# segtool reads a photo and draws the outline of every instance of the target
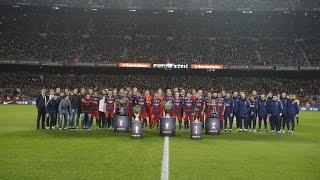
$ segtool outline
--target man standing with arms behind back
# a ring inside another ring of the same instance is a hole
[[[76,88],[74,88],[73,92],[73,96],[72,94],[70,98],[71,104],[71,109],[69,123],[68,122],[69,126],[69,129],[74,129],[76,128],[76,124],[78,124],[75,122],[78,122],[80,117],[79,117],[78,113],[81,107],[81,97],[78,93],[78,89]]]
[[[42,88],[41,91],[40,95],[39,93],[36,99],[37,115],[37,128],[39,131],[40,125],[40,117],[41,119],[41,129],[44,129],[45,127],[45,118],[46,114],[45,107],[47,103],[48,99],[48,97],[46,95],[46,89],[44,88]]]

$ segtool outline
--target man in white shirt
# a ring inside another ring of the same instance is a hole
[[[99,122],[102,124],[100,124],[103,129],[106,129],[107,128],[107,124],[105,116],[106,111],[105,96],[106,92],[107,91],[103,90],[100,92],[102,93],[99,100]]]

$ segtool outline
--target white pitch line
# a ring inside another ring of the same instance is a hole
[[[169,180],[169,138],[167,135],[164,139],[163,153],[162,166],[161,176],[161,180]]]

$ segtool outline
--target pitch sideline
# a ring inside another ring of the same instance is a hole
[[[167,135],[164,139],[163,154],[162,165],[161,176],[161,180],[168,180],[169,178],[169,138]]]

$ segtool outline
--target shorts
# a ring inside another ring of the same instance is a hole
[[[193,121],[194,116],[193,115],[192,113],[185,113],[183,117],[183,120],[186,121]]]

